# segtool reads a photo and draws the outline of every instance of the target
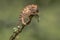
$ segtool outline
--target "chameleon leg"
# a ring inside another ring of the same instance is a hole
[[[23,25],[26,25],[25,19],[22,17],[21,20]]]
[[[29,19],[27,23],[25,24],[29,24],[31,21],[33,17],[33,15],[28,17],[30,18]]]
[[[40,19],[39,15],[35,15],[35,17],[39,23]]]

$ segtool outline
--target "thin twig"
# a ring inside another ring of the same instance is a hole
[[[22,25],[22,26],[21,30],[19,27],[17,31],[13,32],[13,33],[10,38],[9,40],[15,40],[16,36],[20,33],[21,33],[25,26],[26,26],[31,22],[33,15],[32,15],[29,17],[30,21],[28,21],[26,25]]]

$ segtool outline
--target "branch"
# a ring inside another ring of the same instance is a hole
[[[30,21],[28,21],[26,25],[22,25],[22,26],[21,30],[19,27],[17,31],[13,32],[13,33],[10,38],[9,40],[15,40],[16,36],[20,33],[21,33],[25,26],[26,26],[31,22],[33,15],[32,15],[29,17]]]

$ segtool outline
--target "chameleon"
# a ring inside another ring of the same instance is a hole
[[[18,26],[21,20],[22,25],[27,25],[27,23],[29,23],[31,21],[31,18],[33,18],[35,16],[36,18],[39,18],[38,12],[39,12],[38,7],[36,4],[27,5],[25,8],[23,8],[23,10],[21,12],[20,16],[19,16],[19,21]],[[33,16],[33,17],[30,16]],[[30,18],[31,17],[31,18]]]

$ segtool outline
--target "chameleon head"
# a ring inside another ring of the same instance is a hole
[[[38,6],[34,4],[32,4],[32,8],[36,14],[37,12],[38,14]]]

